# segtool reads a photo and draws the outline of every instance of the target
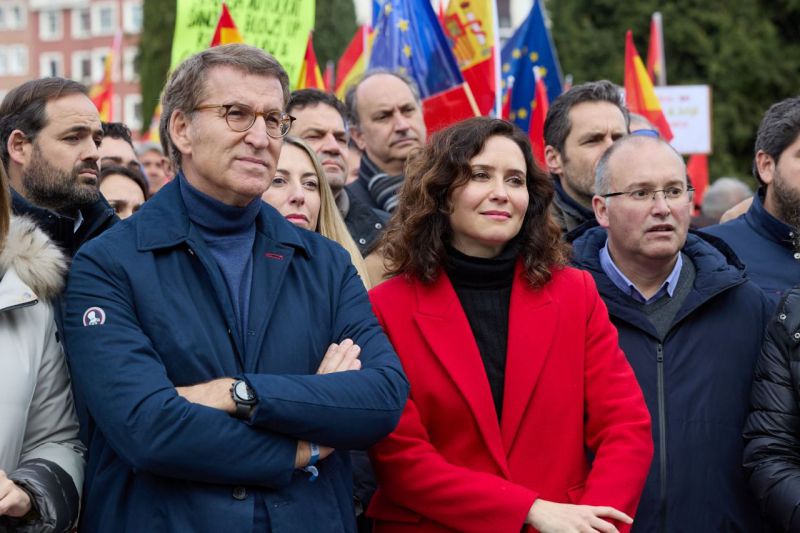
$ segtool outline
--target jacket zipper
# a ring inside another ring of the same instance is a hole
[[[11,311],[26,307],[33,306],[39,302],[38,298],[21,303],[2,308],[0,308],[0,313],[4,312]]]
[[[663,345],[660,341],[657,345],[657,391],[658,413],[659,439],[660,483],[659,514],[660,518],[658,531],[663,532],[667,531],[667,467],[666,434],[665,397],[664,384],[664,362]]]

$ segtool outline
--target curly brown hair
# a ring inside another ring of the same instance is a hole
[[[452,211],[450,200],[452,191],[468,182],[472,174],[470,160],[481,152],[487,140],[493,136],[503,136],[515,142],[521,150],[526,163],[526,185],[529,195],[529,203],[518,238],[527,280],[532,287],[541,287],[551,279],[551,269],[563,266],[567,260],[566,250],[561,240],[560,230],[550,215],[549,208],[554,195],[553,181],[535,164],[527,135],[510,123],[502,120],[483,117],[477,117],[460,122],[433,135],[427,145],[409,158],[398,204],[388,228],[382,237],[379,247],[384,256],[389,275],[403,274],[417,278],[426,284],[437,280],[446,256],[445,245],[451,242],[452,232],[449,218]]]

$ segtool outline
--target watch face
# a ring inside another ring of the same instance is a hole
[[[254,399],[254,395],[250,389],[245,381],[238,381],[235,386],[235,393],[237,397],[245,401],[250,401]]]

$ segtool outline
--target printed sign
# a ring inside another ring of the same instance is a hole
[[[711,121],[711,94],[710,87],[706,85],[688,85],[686,86],[656,86],[655,91],[674,136],[671,143],[676,150],[683,154],[710,154],[712,150]]]

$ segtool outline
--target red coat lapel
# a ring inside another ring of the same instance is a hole
[[[511,448],[551,347],[558,323],[557,306],[553,305],[547,288],[532,289],[524,277],[522,261],[518,262],[511,296],[509,318],[509,334],[505,377],[503,411],[501,425],[503,447],[506,453],[510,453]]]
[[[414,319],[432,352],[440,361],[467,402],[489,450],[506,476],[510,476],[501,440],[500,432],[493,400],[482,360],[465,314],[452,285],[443,271],[432,286],[417,284],[418,311],[414,315]]]

